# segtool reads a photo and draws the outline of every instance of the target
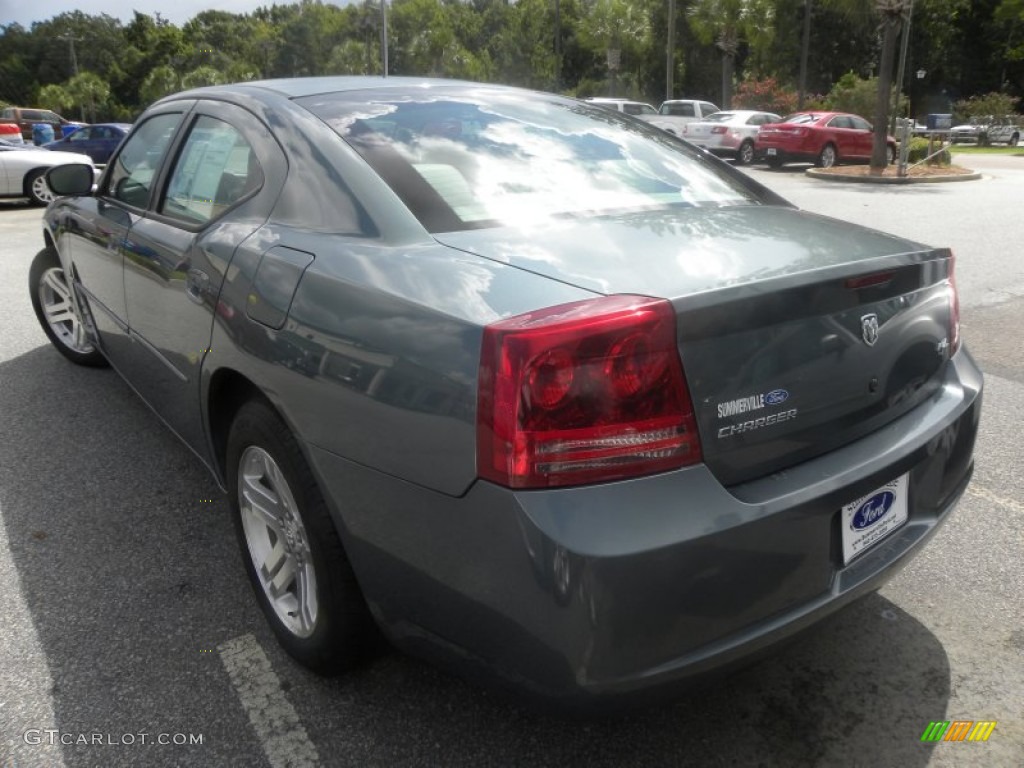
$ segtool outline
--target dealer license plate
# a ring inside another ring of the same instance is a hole
[[[841,523],[844,565],[895,531],[908,520],[908,475],[905,474],[871,493],[844,506],[841,513]]]

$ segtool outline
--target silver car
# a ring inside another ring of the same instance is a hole
[[[734,110],[715,113],[700,121],[689,123],[683,126],[682,137],[714,153],[732,157],[741,165],[750,164],[755,158],[755,145],[760,125],[780,122],[782,118],[776,114],[767,112],[748,110]]]
[[[576,100],[504,87],[402,78],[313,78],[206,87],[166,98],[149,107],[111,160],[94,192],[89,166],[65,166],[48,173],[58,198],[44,216],[44,245],[30,270],[31,299],[44,330],[59,351],[76,364],[113,366],[207,467],[229,496],[246,571],[269,624],[292,657],[320,673],[339,673],[358,663],[380,632],[397,646],[522,692],[580,708],[649,697],[748,658],[884,584],[946,522],[971,477],[983,378],[961,341],[952,253],[798,210],[738,171],[642,122]]]

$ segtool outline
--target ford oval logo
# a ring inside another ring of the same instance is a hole
[[[873,496],[867,500],[858,508],[851,521],[851,529],[862,530],[873,525],[886,515],[892,507],[896,497],[892,491],[883,491]]]
[[[765,405],[768,406],[778,405],[783,403],[788,399],[789,395],[788,391],[784,389],[776,389],[765,394],[764,399]]]

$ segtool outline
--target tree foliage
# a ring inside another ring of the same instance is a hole
[[[361,0],[344,6],[319,0],[286,3],[265,5],[246,15],[215,9],[201,12],[179,27],[161,17],[137,12],[124,23],[110,15],[68,11],[25,28],[17,24],[0,25],[0,100],[26,107],[45,103],[65,110],[94,111],[96,119],[132,119],[153,100],[190,85],[277,77],[382,73],[380,6],[377,0]],[[653,0],[390,0],[388,10],[389,74],[454,77],[527,86],[582,96],[611,94],[658,102],[666,92],[667,1]],[[726,107],[735,89],[737,106],[772,102],[782,112],[797,86],[804,14],[811,9],[807,86],[811,93],[837,92],[830,98],[857,102],[854,110],[874,120],[875,105],[860,98],[863,81],[875,82],[884,65],[894,71],[892,56],[882,59],[884,7],[901,0],[676,0],[672,57],[673,97],[705,98]],[[1024,94],[1024,0],[914,0],[907,69],[911,74],[904,85],[919,117],[930,111],[949,112],[953,103],[996,91],[1017,99]],[[619,50],[617,68],[610,68],[608,50]],[[92,75],[69,89],[70,80],[85,73]],[[770,95],[758,90],[771,81]]]

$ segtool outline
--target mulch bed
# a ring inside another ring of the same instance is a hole
[[[898,178],[897,165],[888,166],[881,174],[873,173],[868,165],[845,165],[824,169],[815,169],[818,173],[831,175],[855,177],[878,176],[885,178]],[[908,178],[925,178],[939,176],[946,176],[969,175],[975,173],[973,170],[956,165],[942,166],[921,165],[908,169]]]

